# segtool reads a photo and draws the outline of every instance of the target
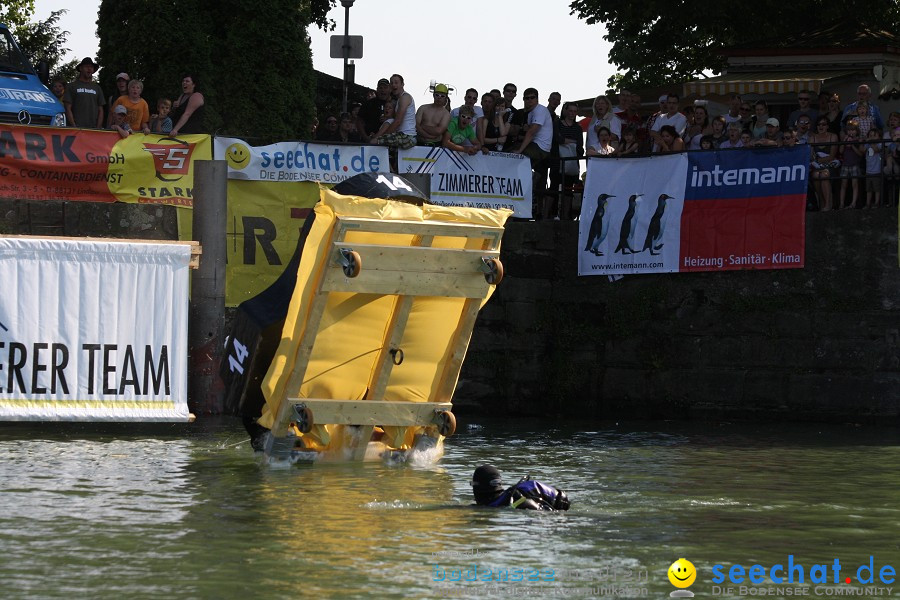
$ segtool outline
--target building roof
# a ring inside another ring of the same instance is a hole
[[[845,21],[839,21],[812,31],[799,32],[794,37],[751,41],[722,50],[726,56],[773,55],[786,55],[809,54],[813,51],[817,54],[850,54],[873,51],[900,54],[900,35],[888,30],[861,26],[851,29]]]

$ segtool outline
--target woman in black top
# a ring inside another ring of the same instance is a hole
[[[194,75],[187,74],[182,81],[182,94],[173,104],[173,108],[170,117],[174,125],[169,135],[176,138],[179,133],[189,134],[194,133],[203,133],[203,117],[205,100],[202,94],[196,90],[197,84]]]
[[[506,104],[506,100],[502,98],[496,101],[492,94],[487,93],[482,96],[482,106],[484,115],[478,122],[478,138],[482,145],[482,150],[485,154],[490,151],[501,151],[510,126],[504,119]]]

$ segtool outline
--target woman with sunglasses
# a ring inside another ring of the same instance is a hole
[[[829,122],[827,117],[823,115],[817,119],[815,132],[811,133],[809,137],[809,144],[811,151],[811,163],[810,174],[817,197],[820,210],[829,211],[833,209],[833,194],[831,177],[836,173],[836,168],[839,164],[836,158],[838,150],[838,136],[829,131]]]
[[[822,116],[827,117],[828,127],[828,131],[836,135],[839,135],[842,129],[842,122],[841,124],[843,113],[840,104],[839,94],[832,94],[828,101],[828,109]]]

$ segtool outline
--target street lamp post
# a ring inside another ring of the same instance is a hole
[[[350,9],[356,0],[341,0],[341,4],[345,9],[345,27],[343,45],[343,84],[342,107],[342,112],[347,112],[348,106],[348,73],[350,48],[349,33],[349,17]]]

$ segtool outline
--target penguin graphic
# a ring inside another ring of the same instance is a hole
[[[653,215],[649,224],[645,241],[641,252],[645,251],[649,249],[651,255],[658,255],[663,245],[662,239],[665,228],[665,222],[663,219],[666,207],[666,200],[674,198],[664,193],[659,196],[657,208]]]
[[[642,194],[630,195],[629,202],[629,206],[622,221],[619,237],[619,242],[614,252],[622,252],[623,254],[631,254],[635,253],[633,246],[634,235],[637,223],[637,213],[636,206],[638,199]]]
[[[599,195],[597,201],[597,207],[590,226],[584,251],[593,253],[597,256],[601,256],[604,254],[599,251],[599,247],[607,237],[609,225],[609,218],[604,219],[606,207],[608,203],[608,198],[613,198],[614,196],[605,193]]]

